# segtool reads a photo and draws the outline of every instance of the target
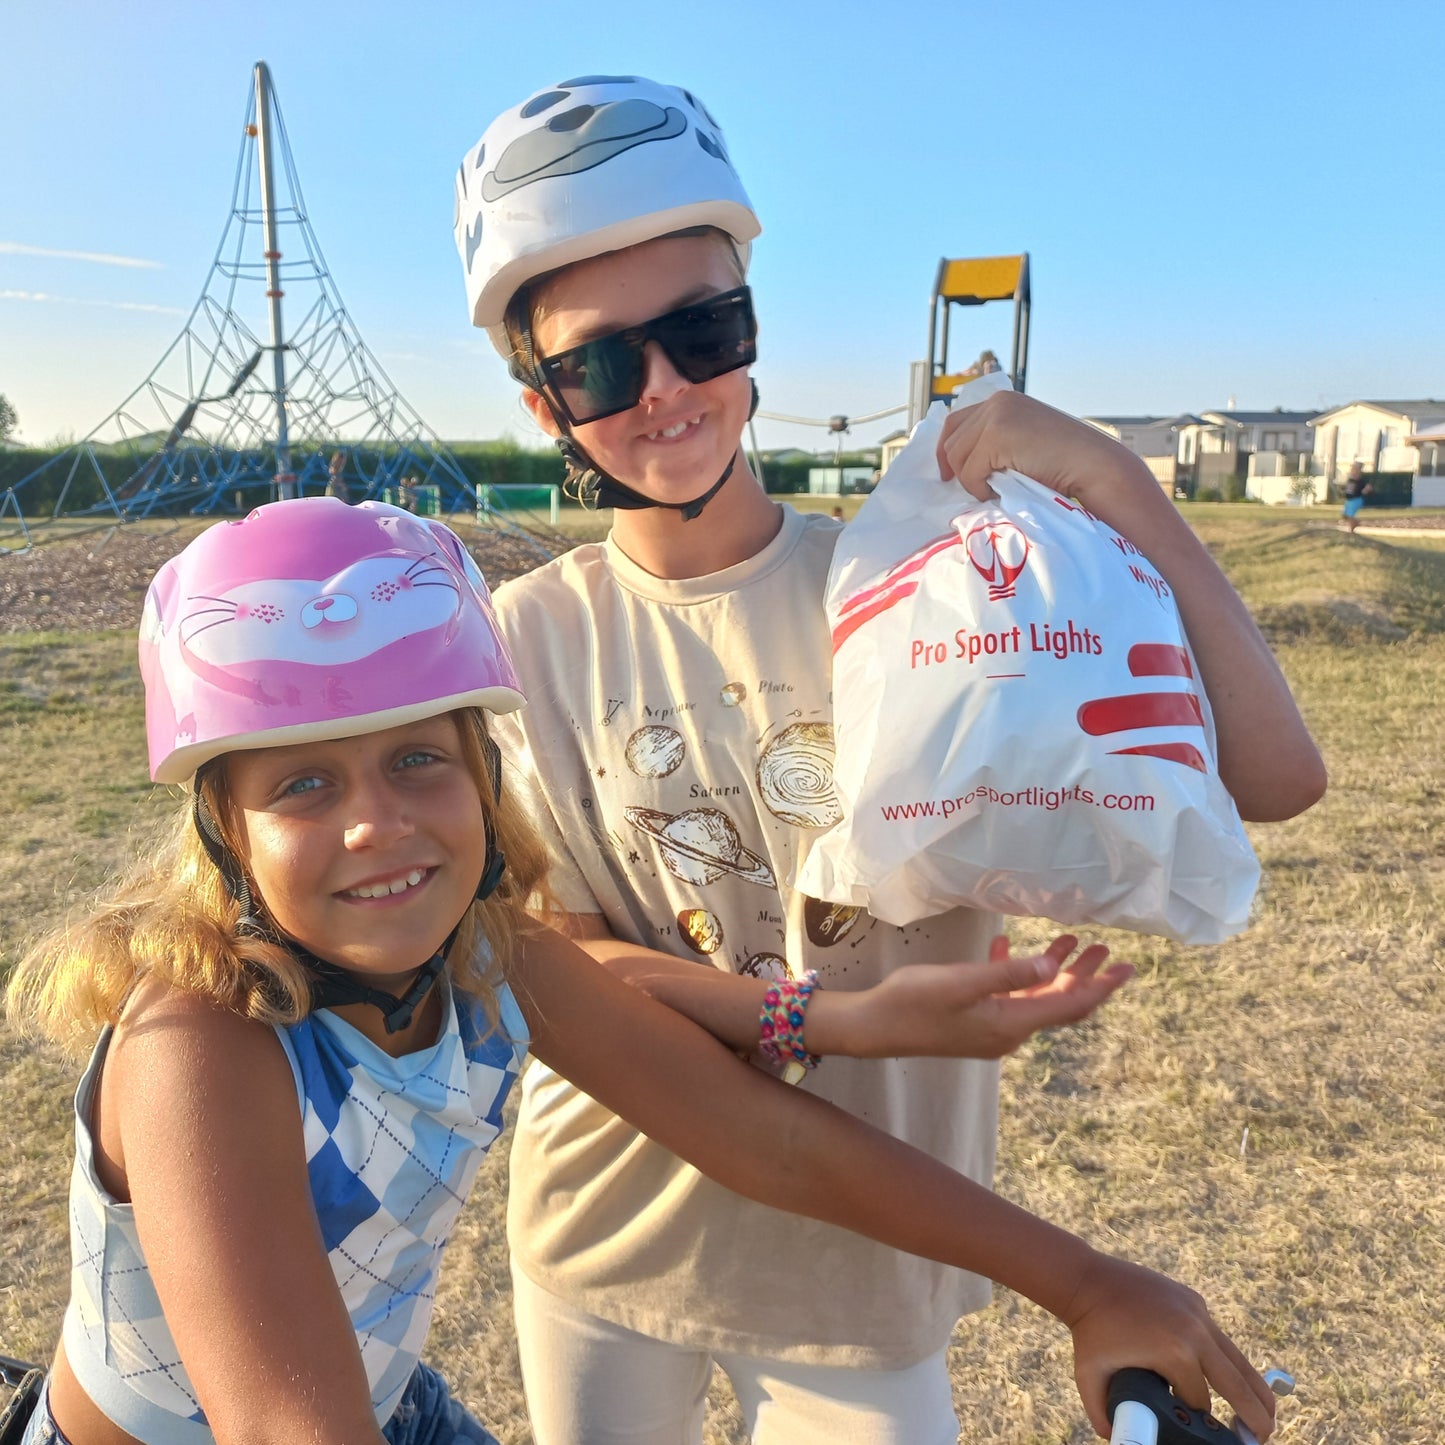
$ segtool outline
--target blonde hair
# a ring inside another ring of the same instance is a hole
[[[12,972],[5,998],[7,1019],[20,1030],[43,1034],[71,1052],[84,1052],[99,1027],[117,1022],[127,997],[144,976],[202,996],[258,1022],[284,1025],[299,1021],[311,1010],[310,972],[280,944],[236,932],[240,909],[201,842],[192,819],[197,789],[233,859],[245,859],[222,768],[207,768],[197,780],[159,847],[145,852],[79,924],[67,923],[31,947]],[[449,974],[460,988],[477,996],[493,1026],[497,1021],[496,986],[513,961],[519,940],[537,926],[527,912],[529,898],[551,906],[545,885],[546,853],[517,800],[504,787],[500,801],[494,798],[482,710],[473,708],[453,712],[466,764],[508,868],[494,894],[467,910],[446,959]]]

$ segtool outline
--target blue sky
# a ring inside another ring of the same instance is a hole
[[[765,409],[810,417],[871,412],[906,400],[908,364],[926,352],[929,292],[939,257],[1030,252],[1035,296],[1029,390],[1074,413],[1165,414],[1218,407],[1319,409],[1360,397],[1445,397],[1445,105],[1439,92],[1445,9],[1435,0],[1378,3],[1005,3],[730,0],[726,5],[418,0],[410,7],[370,0],[134,0],[1,0],[0,381],[30,442],[87,434],[148,374],[199,295],[226,219],[253,61],[270,64],[314,228],[352,318],[401,391],[445,438],[509,436],[540,444],[501,365],[468,320],[450,227],[452,171],[495,111],[574,73],[636,71],[693,89],[716,115],[764,225],[751,274],[763,330],[757,375]],[[1006,355],[1009,308],[994,305],[956,320],[960,356],[987,345]],[[762,445],[824,445],[817,429],[760,424]],[[897,425],[897,418],[855,430],[863,444]]]

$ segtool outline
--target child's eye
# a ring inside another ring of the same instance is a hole
[[[436,761],[436,755],[424,750],[416,750],[406,753],[399,761],[398,766],[402,768],[411,768],[427,764]]]
[[[282,791],[284,796],[298,796],[315,790],[323,785],[320,778],[313,776],[305,776],[294,779],[285,785]]]

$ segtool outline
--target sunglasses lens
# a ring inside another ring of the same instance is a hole
[[[644,378],[644,347],[649,340],[658,342],[677,371],[689,382],[696,385],[756,361],[756,324],[746,286],[709,300],[673,311],[643,324],[597,338],[555,356],[538,358],[548,383],[573,424],[583,424],[630,409],[641,401]]]
[[[641,394],[643,359],[642,348],[631,345],[619,335],[602,337],[544,362],[547,377],[575,422],[579,423],[627,409],[637,404]]]
[[[734,292],[707,303],[678,311],[654,323],[655,334],[673,364],[688,381],[697,384],[755,361],[755,325],[747,295]]]

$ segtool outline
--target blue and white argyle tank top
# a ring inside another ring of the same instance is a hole
[[[358,1339],[378,1424],[388,1421],[419,1358],[430,1320],[441,1253],[485,1152],[501,1131],[503,1102],[526,1057],[527,1027],[508,988],[499,989],[500,1026],[491,1033],[475,999],[449,988],[444,977],[446,1025],[434,1046],[394,1059],[327,1009],[277,1032],[296,1077],[313,1198],[331,1266]],[[121,1428],[155,1445],[209,1445],[214,1440],[163,1317],[137,1234],[131,1205],[114,1201],[97,1180],[89,1122],[93,1097],[110,1038],[108,1029],[98,1043],[76,1095],[76,1157],[71,1184],[72,1289],[63,1334],[67,1358],[90,1398]]]

